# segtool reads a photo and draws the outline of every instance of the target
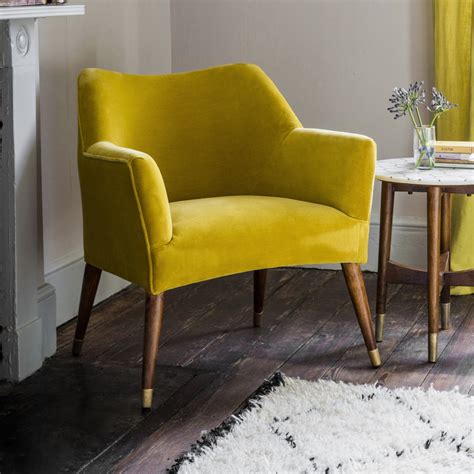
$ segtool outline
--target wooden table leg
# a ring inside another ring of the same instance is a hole
[[[382,193],[381,200],[380,223],[379,250],[377,291],[376,316],[376,341],[379,342],[383,341],[384,326],[386,310],[387,292],[387,275],[388,263],[390,258],[394,200],[394,187],[392,183],[388,182],[382,182]]]
[[[438,187],[429,187],[427,193],[428,229],[428,333],[428,358],[429,362],[436,362],[437,358],[438,335],[439,331],[440,277],[440,270],[439,266],[441,243],[441,189]]]
[[[441,206],[441,253],[450,252],[451,238],[451,193],[443,193],[442,197]],[[449,284],[444,284],[441,295],[441,329],[449,329],[450,321],[450,288]],[[449,264],[449,259],[448,260],[448,266]]]

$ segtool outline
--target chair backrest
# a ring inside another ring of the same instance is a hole
[[[291,130],[301,125],[291,108],[273,83],[258,66],[243,64],[234,64],[197,71],[153,76],[131,75],[96,69],[85,69],[79,77],[79,116],[80,138],[79,149],[84,151],[97,141],[107,141],[147,153],[155,159],[163,176],[170,201],[235,194],[265,194],[265,174],[270,171],[281,143]]]

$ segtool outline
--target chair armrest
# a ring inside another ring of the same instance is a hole
[[[368,221],[370,217],[374,180],[376,156],[376,143],[371,139],[361,135],[314,129],[297,128],[290,132],[283,142],[281,161],[277,166],[279,171],[277,179],[280,191],[287,197],[327,205],[335,208],[356,219]]]
[[[134,150],[117,146],[108,142],[98,142],[79,155],[79,169],[83,207],[85,259],[90,263],[144,287],[152,292],[151,257],[151,249],[168,244],[172,237],[172,224],[169,203],[164,183],[159,169],[155,161],[147,154]]]

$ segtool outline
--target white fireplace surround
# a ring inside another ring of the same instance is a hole
[[[54,287],[44,281],[42,214],[39,102],[38,17],[84,15],[84,6],[79,5],[57,6],[0,8],[0,119],[0,326],[1,357],[0,362],[0,379],[21,380],[39,368],[45,358],[53,354],[56,349],[56,304]]]

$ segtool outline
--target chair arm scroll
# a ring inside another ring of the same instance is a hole
[[[282,157],[280,167],[280,187],[288,197],[326,205],[336,208],[354,218],[366,221],[370,218],[376,159],[376,145],[373,140],[365,136],[347,133],[313,129],[296,128],[285,139],[282,146]]]
[[[107,142],[98,142],[79,155],[79,169],[83,206],[85,259],[90,263],[140,285],[152,291],[151,264],[151,249],[168,244],[172,237],[172,224],[169,204],[165,186],[159,169],[155,161],[147,154]]]

